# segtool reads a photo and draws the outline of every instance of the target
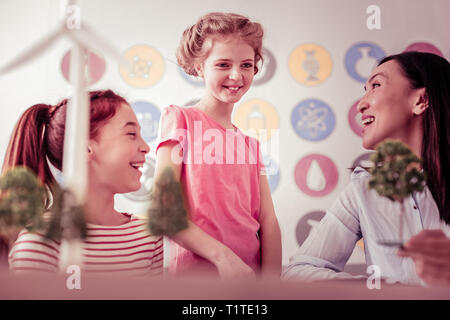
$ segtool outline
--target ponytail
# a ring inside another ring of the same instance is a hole
[[[50,113],[54,107],[46,104],[36,104],[26,110],[20,118],[13,131],[5,156],[2,169],[2,175],[8,170],[18,166],[25,166],[32,170],[38,177],[43,184],[51,187],[54,181],[54,178],[47,162],[47,149],[45,141],[46,129],[50,119]]]
[[[55,184],[55,180],[51,172],[48,161],[57,169],[62,171],[62,165],[65,129],[66,114],[68,99],[64,99],[58,104],[54,106],[43,104],[36,104],[27,109],[20,118],[14,129],[8,146],[3,164],[2,175],[8,170],[18,166],[25,166],[32,170],[38,177],[42,184],[49,188],[53,193]],[[89,91],[90,109],[90,138],[95,138],[99,130],[105,121],[113,117],[117,109],[122,104],[128,104],[128,102],[122,97],[109,90]]]

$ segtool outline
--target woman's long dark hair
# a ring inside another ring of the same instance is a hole
[[[450,225],[450,112],[450,64],[446,59],[434,54],[419,52],[404,52],[404,53],[393,55],[386,57],[380,61],[379,65],[391,60],[396,61],[400,66],[405,76],[408,78],[412,88],[425,88],[429,105],[423,115],[423,126],[424,132],[422,146],[421,157],[423,161],[423,168],[427,174],[427,185],[436,203],[440,213],[440,218]]]

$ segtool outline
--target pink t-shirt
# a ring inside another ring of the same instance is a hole
[[[172,161],[182,163],[181,176],[181,183],[191,221],[214,238],[220,241],[231,249],[246,263],[256,271],[260,265],[260,241],[257,233],[260,227],[259,221],[260,203],[260,173],[263,168],[259,147],[259,142],[255,139],[245,135],[238,129],[226,129],[199,109],[193,108],[183,108],[176,106],[169,106],[164,111],[161,119],[159,139],[156,152],[161,145],[168,141],[176,141],[180,143],[173,150]],[[170,250],[171,261],[169,269],[172,274],[186,273],[199,270],[215,270],[214,266],[207,261],[171,241]]]

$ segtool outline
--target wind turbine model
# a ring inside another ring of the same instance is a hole
[[[63,180],[64,188],[69,195],[65,204],[66,208],[61,211],[61,221],[62,235],[60,251],[59,268],[61,272],[65,272],[70,265],[76,265],[81,266],[82,258],[82,247],[79,235],[73,228],[73,218],[70,214],[70,207],[80,207],[85,203],[87,180],[87,143],[89,132],[89,104],[86,89],[86,61],[85,54],[89,48],[105,52],[118,62],[127,64],[120,55],[108,42],[98,35],[85,23],[81,24],[80,18],[76,21],[72,15],[70,19],[65,19],[58,28],[52,32],[4,66],[0,68],[0,76],[4,75],[35,59],[43,54],[50,46],[63,37],[70,39],[74,45],[71,51],[70,64],[70,82],[74,88],[74,94],[67,107],[65,136],[64,141],[63,174]],[[65,13],[73,13],[80,10],[76,0],[68,0]]]

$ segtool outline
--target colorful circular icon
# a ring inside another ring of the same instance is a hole
[[[137,45],[128,49],[124,52],[123,57],[127,64],[121,64],[119,67],[120,74],[124,81],[131,86],[138,88],[147,88],[154,85],[162,78],[165,68],[164,59],[158,51],[152,47],[147,45]]]
[[[384,50],[376,44],[368,42],[359,42],[348,49],[345,56],[345,66],[347,71],[352,78],[362,83],[366,82],[372,71],[377,64],[385,55]]]
[[[255,76],[253,81],[253,85],[261,85],[267,83],[274,76],[276,69],[277,66],[276,61],[274,56],[270,50],[266,48],[262,49],[263,62],[262,66],[259,70],[257,74]]]
[[[234,113],[233,120],[236,126],[248,135],[256,138],[261,142],[269,141],[275,132],[279,130],[279,116],[277,111],[270,103],[260,99],[252,99],[240,104]]]
[[[188,82],[190,84],[197,87],[204,87],[204,82],[203,78],[199,77],[191,76],[193,75],[188,75],[182,68],[178,67],[179,72],[184,80]]]
[[[149,102],[143,101],[132,102],[131,105],[135,113],[142,130],[142,136],[144,140],[148,143],[157,138],[160,118],[161,116],[161,111],[156,106]]]
[[[311,141],[319,141],[328,137],[333,131],[335,127],[335,115],[331,108],[323,101],[316,99],[307,99],[296,105],[291,114],[291,123],[295,132],[302,138]]]
[[[435,46],[434,45],[427,42],[416,42],[411,44],[403,51],[406,52],[411,51],[426,52],[431,53],[444,57],[442,52]]]
[[[373,151],[371,152],[367,152],[360,155],[353,161],[351,168],[353,168],[360,167],[368,170],[372,165],[372,163],[370,159],[370,157],[373,153]]]
[[[92,85],[100,80],[104,74],[106,69],[106,62],[102,57],[97,54],[90,51],[84,50],[86,70],[86,82],[88,85]],[[68,50],[63,57],[61,63],[61,71],[65,79],[70,83],[70,64],[71,50]]]
[[[146,160],[143,167],[142,171],[142,175],[140,181],[142,185],[140,189],[134,192],[124,194],[124,196],[130,200],[138,202],[150,202],[150,193],[152,186],[153,182],[153,178],[155,170],[156,161],[152,158],[150,156],[146,156]]]
[[[329,158],[320,154],[311,154],[301,159],[297,164],[295,168],[295,181],[300,190],[309,196],[314,197],[322,197],[332,192],[337,185],[339,174],[334,162]]]
[[[363,124],[362,123],[361,114],[357,109],[358,104],[360,100],[357,100],[351,107],[348,113],[348,119],[349,125],[353,132],[357,135],[361,137],[362,137]]]
[[[320,220],[324,217],[326,213],[323,211],[313,211],[305,214],[301,217],[297,224],[296,229],[296,237],[298,245],[301,246],[305,240],[306,240],[313,228],[314,228],[319,224]]]
[[[279,184],[280,180],[280,170],[278,164],[271,157],[267,155],[263,155],[263,162],[266,176],[267,176],[268,181],[271,192],[272,193],[273,193]]]
[[[326,49],[319,45],[311,43],[301,45],[294,49],[290,55],[288,64],[289,70],[293,78],[300,83],[306,86],[315,86],[322,83],[330,76],[333,65],[331,56]]]

